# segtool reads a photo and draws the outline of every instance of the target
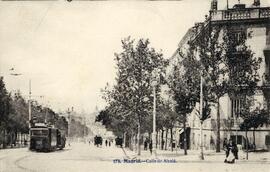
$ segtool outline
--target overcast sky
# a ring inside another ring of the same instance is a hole
[[[20,90],[25,97],[28,93],[28,88],[29,78],[32,82],[32,91],[34,98],[42,102],[49,102],[50,106],[55,110],[65,110],[69,107],[74,106],[75,110],[93,111],[97,105],[100,109],[104,106],[104,102],[101,98],[100,89],[105,87],[106,82],[113,83],[115,75],[114,52],[121,52],[121,47],[120,40],[130,35],[134,39],[143,38],[149,38],[152,47],[163,52],[166,58],[170,57],[175,50],[182,36],[186,33],[187,29],[193,26],[195,22],[203,21],[206,13],[207,15],[210,5],[210,0],[186,0],[182,1],[138,2],[134,1],[93,2],[87,1],[72,2],[70,3],[63,1],[59,2],[55,1],[39,2],[0,2],[0,75],[3,76],[7,87],[9,91]],[[224,9],[226,0],[219,0],[219,9]],[[11,76],[10,73],[23,73],[21,76]],[[269,3],[269,0],[262,0],[262,5]],[[231,5],[238,0],[229,0]],[[254,0],[249,0],[247,4],[251,4]],[[44,96],[43,100],[37,97],[37,96]],[[8,70],[14,68],[14,72]]]

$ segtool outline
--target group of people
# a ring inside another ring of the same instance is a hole
[[[105,144],[107,148],[108,145],[110,148],[111,144],[111,141],[105,140]]]
[[[226,157],[224,161],[226,163],[235,163],[235,160],[239,159],[238,158],[238,149],[236,143],[233,142],[231,138],[228,143],[226,139],[224,140],[223,149],[224,149],[226,153]]]
[[[103,140],[103,138],[99,136],[95,136],[94,139],[94,145],[98,147],[101,146],[102,146]],[[113,141],[109,140],[105,140],[105,144],[106,148],[108,145],[110,147]],[[89,146],[91,144],[91,140],[89,140]]]

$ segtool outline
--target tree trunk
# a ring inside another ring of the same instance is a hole
[[[184,137],[184,155],[187,155],[187,143],[186,130],[186,116],[184,116],[183,129],[185,130],[183,131]]]
[[[132,150],[133,150],[132,147],[132,135],[133,134],[129,135],[129,149]]]
[[[163,143],[164,138],[163,140],[164,134],[164,130],[162,128],[161,137],[161,150],[165,149],[164,148],[164,141]]]
[[[18,133],[16,129],[15,131],[14,135],[15,133],[14,138],[14,144],[16,147],[17,143],[17,139],[18,139],[17,135]]]
[[[3,133],[3,148],[5,149],[7,145],[6,142],[6,130],[4,128]]]
[[[204,160],[203,145],[203,129],[202,131],[203,127],[203,122],[201,119],[200,124],[200,159],[203,160]]]
[[[136,151],[136,134],[134,132],[132,135],[132,147],[133,151],[137,152]]]
[[[171,151],[173,151],[173,145],[172,147],[173,143],[173,128],[170,128],[170,133],[171,137],[170,141],[171,147]]]
[[[129,141],[129,147],[133,152],[133,133],[132,131],[130,135],[129,138],[130,136]]]
[[[157,150],[158,142],[158,136],[159,132],[157,130],[156,135],[156,148]]]
[[[126,141],[126,132],[124,132],[123,135],[123,147],[125,148],[127,144]]]
[[[138,128],[138,133],[137,137],[138,151],[138,156],[142,155],[141,154],[140,140],[141,131],[139,130],[141,130],[140,121],[139,119]]]
[[[216,148],[216,152],[220,152],[220,110],[219,97],[217,100],[217,133]]]
[[[167,150],[167,145],[168,133],[168,129],[166,127],[166,134],[165,138],[166,136],[165,140],[166,138],[165,143],[165,150]]]
[[[134,150],[137,154],[138,152],[138,147],[137,143],[139,143],[137,141],[138,137],[138,133],[137,133],[135,134],[134,135]]]
[[[255,140],[256,142],[255,137],[255,127],[253,130],[253,141],[254,149],[255,149],[256,144]]]
[[[249,144],[247,134],[247,129],[245,130],[246,142],[246,160],[248,160],[248,156]]]

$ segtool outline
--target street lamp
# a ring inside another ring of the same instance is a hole
[[[156,143],[156,88],[158,84],[159,80],[159,72],[157,68],[155,68],[152,72],[152,84],[151,82],[153,89],[153,125],[152,142],[152,150],[155,157],[156,155],[156,145],[155,147]]]
[[[203,128],[202,130],[203,126],[203,98],[204,100],[203,95],[203,77],[201,72],[200,81],[200,111],[199,109],[200,113],[200,119],[201,117],[200,122],[200,159],[203,160],[204,160],[203,147]]]

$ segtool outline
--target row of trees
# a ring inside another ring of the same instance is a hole
[[[243,103],[241,110],[239,114],[244,120],[242,126],[247,130],[251,128],[255,128],[269,122],[260,116],[266,111],[260,108],[250,108],[253,106],[244,106],[248,100],[252,98],[258,89],[257,83],[259,80],[258,70],[260,66],[262,59],[254,54],[246,43],[247,37],[243,34],[239,36],[239,33],[235,34],[232,27],[225,26],[221,27],[217,26],[202,30],[197,34],[195,39],[191,40],[188,44],[188,48],[184,50],[179,50],[179,59],[173,66],[168,75],[165,75],[168,65],[168,61],[163,58],[162,54],[149,47],[149,40],[140,39],[135,46],[135,41],[129,38],[122,40],[122,44],[123,52],[115,55],[117,74],[115,85],[111,86],[107,85],[103,90],[103,98],[107,101],[108,105],[104,111],[101,111],[97,118],[97,121],[102,121],[105,126],[113,131],[118,135],[126,135],[128,141],[137,136],[138,155],[140,152],[140,146],[141,133],[152,133],[153,89],[151,85],[153,78],[152,73],[154,69],[158,69],[159,73],[160,83],[157,87],[157,130],[172,129],[176,124],[181,126],[184,130],[184,146],[185,154],[187,154],[186,129],[186,125],[187,117],[194,109],[198,109],[199,101],[201,109],[197,114],[201,122],[201,127],[205,120],[212,116],[211,110],[216,109],[217,114],[216,151],[220,153],[220,98],[226,94],[233,99],[241,99]],[[169,91],[163,92],[161,85],[167,85]],[[168,95],[170,99],[164,99],[163,93]],[[255,114],[259,117],[255,118]]]
[[[165,76],[165,67],[168,62],[164,60],[162,54],[149,47],[149,40],[140,39],[135,46],[135,41],[128,37],[122,41],[123,52],[115,55],[116,66],[117,70],[116,84],[111,88],[108,84],[103,91],[103,98],[108,102],[108,106],[105,110],[101,112],[97,119],[99,121],[103,120],[103,122],[106,126],[114,131],[117,135],[125,133],[126,137],[126,141],[129,141],[129,145],[136,140],[138,153],[140,154],[141,133],[152,133],[152,127],[151,123],[152,119],[153,103],[153,93],[151,83],[153,79],[152,74],[154,70],[159,70],[159,77],[161,83],[165,82],[164,76]],[[168,106],[162,106],[163,102],[160,95],[160,84],[157,87],[157,112],[161,112],[161,108],[164,108]],[[171,117],[170,116],[164,117],[160,114],[157,114],[158,118],[157,127],[159,129],[164,127],[160,125],[167,125],[166,128],[169,127],[170,123],[160,121]]]
[[[206,101],[213,103],[217,111],[216,118],[217,116],[217,130],[216,151],[220,153],[220,98],[226,94],[233,100],[236,99],[241,100],[241,110],[235,115],[245,119],[252,120],[250,114],[261,114],[262,109],[255,111],[251,108],[253,106],[244,106],[247,104],[247,100],[253,98],[258,88],[257,84],[260,79],[258,72],[262,61],[262,57],[255,57],[255,54],[247,44],[247,30],[244,29],[236,32],[233,27],[225,26],[218,26],[202,31],[203,36],[199,37],[194,44],[198,50],[201,63],[203,67],[203,76],[205,79],[207,90],[205,94]],[[268,124],[268,119],[263,122]]]
[[[28,103],[23,97],[20,92],[17,92],[13,95],[6,90],[5,84],[2,77],[0,77],[0,144],[4,149],[8,145],[15,145],[18,140],[17,136],[22,135],[26,136],[29,132],[28,121]],[[65,117],[61,116],[53,111],[53,110],[47,107],[43,107],[36,102],[37,101],[32,101],[32,123],[37,122],[45,122],[45,121],[49,124],[54,125],[65,132],[67,132],[68,127],[68,123]],[[24,138],[25,140],[28,138]]]

